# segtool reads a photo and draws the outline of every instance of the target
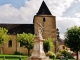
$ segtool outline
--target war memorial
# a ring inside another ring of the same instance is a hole
[[[33,41],[34,41],[34,46],[33,51],[31,55],[28,60],[49,60],[49,57],[46,57],[43,47],[43,42],[44,40],[42,36],[43,30],[44,27],[38,22],[37,23],[38,27],[37,28],[38,32],[35,37]]]

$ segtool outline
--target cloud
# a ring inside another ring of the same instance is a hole
[[[79,18],[80,18],[80,13],[75,13],[75,16]]]
[[[3,23],[32,23],[33,21],[34,14],[35,16],[37,12],[38,11],[41,4],[43,0],[32,0],[28,1],[26,0],[25,4],[23,5],[25,6],[21,6],[19,9],[14,7],[14,6],[11,5],[13,4],[7,4],[0,6],[0,22]],[[69,7],[74,0],[66,1],[68,0],[53,0],[55,1],[51,0],[45,0],[46,3],[50,9],[51,13],[56,16],[61,16],[62,14],[65,10],[65,9]]]
[[[63,39],[64,39],[64,34],[62,33],[60,33],[60,38]]]
[[[76,0],[75,3],[76,3],[80,2],[80,0]]]
[[[33,21],[34,14],[35,16],[39,8],[41,3],[38,2],[43,2],[41,0],[37,1],[32,0],[30,1],[26,1],[24,6],[21,6],[19,9],[14,7],[14,6],[11,5],[13,4],[7,4],[0,6],[0,23],[32,23]]]
[[[57,26],[61,31],[61,33],[65,32],[66,29],[71,27],[77,25],[80,25],[80,24],[78,24],[79,20],[79,18],[75,18],[65,17],[57,17],[56,20],[57,18],[56,24],[57,22]]]
[[[18,19],[19,21],[19,17],[18,17],[20,13],[18,10],[19,9],[17,9],[10,4],[4,4],[6,5],[0,6],[0,22],[4,22],[2,23],[7,22],[12,22],[17,20]]]
[[[71,6],[71,4],[76,0],[45,0],[45,1],[47,4],[53,15],[57,16],[61,16],[64,11]]]

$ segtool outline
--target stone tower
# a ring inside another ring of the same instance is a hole
[[[56,39],[56,23],[55,16],[52,15],[44,1],[43,1],[38,12],[37,13],[34,17],[33,24],[34,22],[34,33],[37,34],[38,30],[37,29],[38,25],[37,27],[37,22],[39,22],[43,27],[43,31],[42,35],[44,39],[45,39],[49,37],[53,39],[54,42]]]

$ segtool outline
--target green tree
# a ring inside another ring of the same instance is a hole
[[[44,51],[47,52],[51,50],[54,46],[53,45],[52,39],[50,38],[49,38],[45,39],[45,41],[43,43]]]
[[[77,60],[78,60],[78,51],[80,51],[80,27],[75,26],[73,27],[72,27],[68,29],[67,30],[65,33],[65,38],[64,42],[66,46],[68,46],[71,50],[76,52],[77,56]]]
[[[0,26],[0,44],[2,44],[6,42],[9,38],[8,33],[7,35],[8,30],[4,28],[1,28]]]
[[[33,47],[33,41],[34,35],[30,33],[26,34],[27,33],[23,33],[21,34],[17,34],[17,41],[20,42],[21,45],[26,47],[28,50],[28,57],[30,55],[30,51]]]
[[[8,30],[4,28],[0,27],[0,43],[1,47],[2,47],[3,47],[3,44],[6,43],[9,38],[9,35],[7,34]],[[1,49],[1,53],[3,54],[3,48],[2,48]]]

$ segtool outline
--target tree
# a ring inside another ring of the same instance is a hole
[[[77,60],[78,60],[78,51],[80,51],[80,27],[75,26],[73,27],[72,27],[68,29],[67,30],[65,33],[65,38],[64,42],[66,46],[68,46],[71,50],[76,52],[77,56]]]
[[[3,45],[6,41],[7,43],[7,41],[9,38],[8,33],[7,35],[8,30],[4,28],[1,28],[0,26],[0,39],[1,51],[2,55],[3,53]]]
[[[53,43],[51,38],[49,38],[45,39],[45,41],[43,43],[44,51],[46,52],[50,51],[53,47]]]
[[[33,41],[34,35],[30,33],[26,34],[27,33],[23,33],[21,34],[17,34],[17,41],[21,43],[21,45],[26,47],[28,50],[28,57],[30,55],[30,51],[33,47]]]
[[[4,28],[1,28],[0,26],[0,44],[2,44],[6,42],[9,38],[8,33],[7,35],[8,30]]]

